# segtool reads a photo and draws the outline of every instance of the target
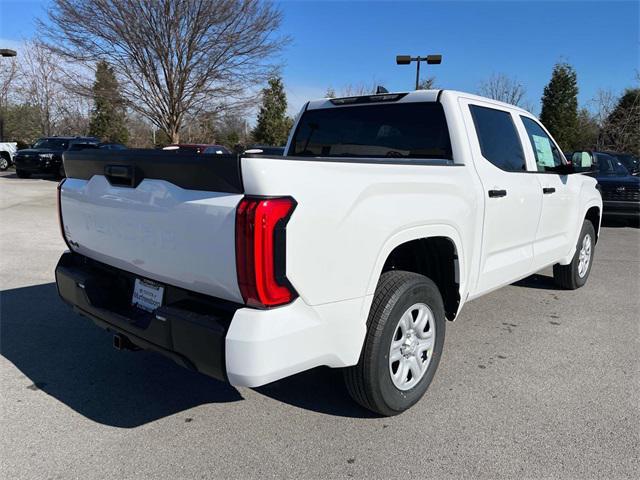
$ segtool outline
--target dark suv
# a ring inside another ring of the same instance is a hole
[[[19,150],[15,155],[14,160],[17,176],[21,178],[28,178],[34,173],[51,173],[60,177],[65,177],[62,159],[62,153],[67,150],[76,146],[82,148],[83,145],[98,145],[100,141],[94,137],[47,137],[37,140],[31,148]]]
[[[573,153],[570,158],[577,171],[583,168],[592,170],[588,174],[596,178],[603,201],[603,215],[608,216],[615,216],[620,218],[636,220],[640,218],[640,177],[633,175],[618,158],[608,153],[591,151],[579,151]],[[594,164],[595,168],[589,166]]]

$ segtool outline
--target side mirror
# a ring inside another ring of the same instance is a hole
[[[597,165],[595,161],[594,157],[592,153],[588,151],[576,151],[575,153],[574,151],[570,160],[576,173],[592,172],[597,171]]]

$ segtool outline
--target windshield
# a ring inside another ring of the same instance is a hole
[[[636,157],[632,155],[628,154],[618,154],[616,156],[625,167],[631,172],[636,172],[640,171],[640,160]]]
[[[609,175],[621,175],[625,176],[629,174],[628,170],[624,167],[620,161],[612,156],[598,153],[596,155],[598,170],[600,174]]]
[[[64,139],[54,138],[44,138],[36,141],[33,147],[35,149],[45,149],[62,150],[66,150],[68,144],[68,140]]]
[[[437,103],[400,103],[402,104],[367,105],[308,110],[302,116],[291,144],[289,155],[296,156],[350,157],[432,158],[439,159],[452,159],[451,145],[445,117],[441,104]]]

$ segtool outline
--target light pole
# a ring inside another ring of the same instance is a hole
[[[0,142],[4,140],[4,98],[0,98]],[[18,53],[14,50],[10,49],[0,49],[0,56],[5,57],[16,57]]]
[[[416,79],[415,88],[417,91],[419,87],[420,67],[420,63],[425,61],[429,64],[440,64],[442,60],[442,55],[438,54],[428,55],[423,57],[419,56],[415,57],[411,57],[410,55],[396,55],[396,63],[399,65],[408,65],[412,62],[417,62]]]

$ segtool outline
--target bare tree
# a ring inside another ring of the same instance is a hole
[[[364,83],[360,83],[358,84],[348,84],[341,88],[340,93],[340,97],[347,97],[356,96],[369,95],[374,93],[377,85],[368,85]]]
[[[4,59],[0,60],[0,138],[0,142],[4,141],[5,129],[5,114],[7,109],[9,96],[17,74],[17,63],[14,57],[10,59]]]
[[[62,75],[63,67],[59,58],[52,54],[41,44],[37,42],[29,42],[25,47],[23,56],[20,63],[20,73],[17,88],[17,93],[23,102],[36,107],[39,113],[41,134],[53,135],[55,122],[62,116],[62,105],[66,94],[62,82]]]
[[[526,89],[517,79],[511,78],[503,74],[493,74],[489,79],[481,82],[479,88],[479,94],[486,97],[513,105],[524,107],[524,102],[526,93]]]
[[[104,60],[114,67],[129,107],[143,115],[166,134],[172,142],[178,142],[181,127],[187,114],[195,115],[202,110],[214,110],[223,101],[227,104],[247,101],[252,87],[268,78],[276,68],[269,61],[288,40],[274,34],[281,22],[281,11],[269,1],[251,0],[52,0],[48,13],[49,24],[41,23],[41,31],[50,50],[79,65],[92,70],[98,60]]]
[[[15,58],[8,59],[4,59],[0,60],[0,108],[6,106],[9,97],[12,92],[12,87],[14,87],[18,69],[18,64]]]
[[[434,89],[435,87],[435,82],[436,78],[434,77],[430,77],[420,80],[418,87],[418,90],[427,90]]]

